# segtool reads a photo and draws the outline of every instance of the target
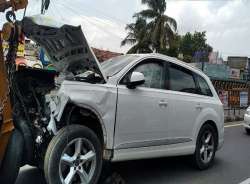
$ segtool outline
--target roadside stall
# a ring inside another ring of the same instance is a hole
[[[249,104],[249,92],[250,87],[249,83],[243,80],[231,79],[223,79],[225,80],[220,79],[212,78],[213,83],[224,106],[225,112],[225,118],[229,120],[231,119],[235,120],[242,119],[244,113]]]

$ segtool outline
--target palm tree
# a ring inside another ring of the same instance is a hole
[[[135,23],[128,24],[125,29],[128,31],[128,34],[125,39],[121,42],[121,46],[123,46],[127,44],[133,45],[133,47],[127,52],[130,53],[149,53],[153,51],[150,49],[150,45],[149,34],[147,27],[147,23],[145,19],[141,17],[137,16],[134,16],[137,18]]]
[[[162,50],[166,50],[167,47],[171,47],[171,44],[174,38],[175,33],[177,29],[177,25],[176,20],[164,14],[166,10],[166,1],[164,0],[142,0],[142,4],[148,5],[148,9],[144,10],[143,10],[135,15],[135,16],[144,18],[145,19],[150,20],[150,21],[147,26],[151,36],[152,45],[155,52],[161,52]]]

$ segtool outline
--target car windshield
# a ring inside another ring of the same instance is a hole
[[[119,72],[130,63],[134,60],[135,60],[140,56],[132,55],[123,55],[121,56],[115,57],[105,61],[101,64],[101,66],[105,75],[108,77],[110,77],[118,73]]]

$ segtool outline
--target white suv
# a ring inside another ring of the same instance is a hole
[[[54,139],[58,141],[64,142],[62,151],[53,141],[52,146],[55,151],[49,153],[49,157],[53,158],[57,155],[61,155],[60,160],[65,160],[70,163],[80,162],[82,157],[83,162],[91,160],[95,157],[95,161],[91,162],[93,170],[89,170],[83,175],[90,179],[97,173],[101,166],[101,157],[104,152],[104,158],[113,161],[120,161],[171,156],[186,155],[193,155],[194,163],[201,169],[206,169],[212,164],[216,150],[222,147],[224,131],[224,122],[223,107],[212,84],[207,76],[197,69],[175,59],[161,55],[155,54],[147,55],[126,55],[117,57],[103,63],[101,69],[107,78],[105,84],[83,82],[79,81],[64,81],[58,94],[61,99],[63,105],[59,107],[58,114],[68,113],[65,110],[67,104],[71,104],[70,108],[74,107],[75,112],[83,115],[75,118],[79,125],[73,125],[69,126],[71,131],[69,143],[66,143],[67,135],[67,128],[61,129]],[[63,154],[63,149],[67,149],[73,143],[83,146],[75,149],[85,149],[86,144],[88,149],[80,158]],[[56,159],[49,164],[45,164],[47,172],[48,181],[53,178],[49,165],[59,164]],[[69,168],[74,168],[74,165],[69,164]],[[65,174],[63,181],[67,179]]]
[[[60,73],[68,75],[60,86],[59,91],[51,93],[46,97],[50,100],[51,117],[47,129],[53,137],[48,146],[44,160],[44,169],[46,178],[49,184],[62,183],[97,183],[102,167],[102,160],[109,160],[113,162],[140,159],[185,155],[192,155],[193,161],[199,169],[206,169],[212,164],[216,151],[222,147],[224,132],[224,118],[223,107],[209,78],[201,71],[177,59],[158,54],[126,55],[120,56],[99,64],[88,45],[79,27],[64,26],[60,28],[55,28],[36,25],[27,19],[24,23],[26,35],[42,45]],[[42,140],[41,134],[36,141]]]

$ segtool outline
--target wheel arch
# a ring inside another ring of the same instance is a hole
[[[202,127],[207,124],[211,125],[214,129],[216,133],[216,139],[217,137],[216,144],[216,148],[218,149],[220,144],[220,140],[221,140],[224,133],[224,122],[221,121],[221,118],[219,114],[212,108],[205,108],[200,114],[197,118],[196,121],[193,131],[193,135],[194,143],[196,144],[199,133]]]
[[[106,148],[107,142],[107,132],[105,127],[104,122],[101,116],[96,109],[88,105],[83,104],[79,105],[77,105],[73,103],[68,103],[64,109],[60,122],[60,128],[69,124],[76,124],[83,125],[89,128],[96,133],[102,144],[104,149]]]
[[[218,148],[219,140],[219,133],[217,125],[214,120],[208,120],[204,122],[200,128],[200,130],[203,126],[208,125],[212,126],[214,128],[216,135],[216,150]]]

